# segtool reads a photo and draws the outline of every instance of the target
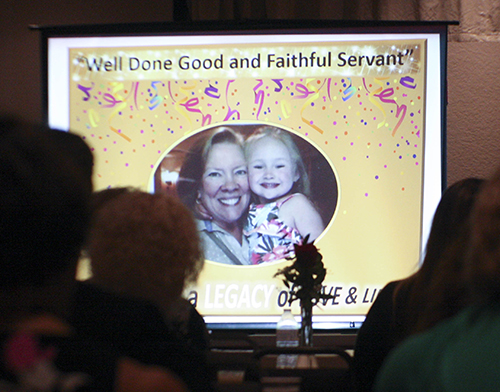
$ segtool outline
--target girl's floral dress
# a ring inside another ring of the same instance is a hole
[[[294,257],[294,244],[301,244],[303,239],[299,232],[294,228],[288,226],[278,218],[280,207],[295,195],[291,195],[283,201],[264,204],[252,204],[249,210],[246,227],[244,233],[247,237],[249,242],[250,256],[250,260],[253,265],[276,261],[291,257]]]

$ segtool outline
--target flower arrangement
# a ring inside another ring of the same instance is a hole
[[[278,270],[274,277],[282,276],[283,282],[288,289],[290,296],[288,300],[289,305],[299,298],[302,306],[306,306],[312,309],[313,306],[317,305],[320,299],[329,299],[333,297],[329,294],[325,293],[322,289],[322,283],[326,275],[326,270],[322,261],[322,256],[316,247],[313,242],[308,243],[309,236],[306,236],[301,245],[294,245],[295,256],[287,259],[294,260],[292,264],[282,269]]]
[[[290,306],[296,299],[300,300],[301,314],[302,319],[300,341],[302,346],[312,346],[312,335],[313,331],[312,320],[312,309],[322,299],[328,299],[332,298],[332,294],[327,294],[322,288],[322,283],[326,275],[326,270],[322,261],[322,256],[316,247],[313,242],[308,243],[309,236],[306,236],[301,245],[294,245],[295,256],[286,259],[293,260],[292,264],[282,269],[278,270],[274,277],[282,276],[283,282],[289,291],[289,297],[288,302]]]

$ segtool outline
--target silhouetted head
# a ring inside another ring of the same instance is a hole
[[[103,195],[106,201],[95,204],[87,251],[91,261],[93,282],[113,292],[146,299],[163,304],[171,302],[180,296],[186,284],[195,281],[203,265],[204,260],[200,246],[195,222],[189,209],[177,198],[161,193],[152,194],[128,188],[117,188],[116,192],[106,190],[96,193],[93,197],[103,201]]]
[[[471,289],[474,295],[474,299],[482,301],[500,301],[500,169],[497,170],[491,179],[486,182],[479,196],[474,209],[471,215],[471,235],[469,243],[466,270],[466,276]]]
[[[89,200],[92,189],[91,173],[93,161],[91,151],[82,139],[76,135],[26,123],[12,118],[0,118],[0,127],[0,284],[5,288],[27,285],[41,285],[48,279],[65,270],[76,261],[87,232],[89,219]]]
[[[474,203],[485,180],[476,178],[468,178],[456,182],[447,188],[443,194],[434,215],[430,232],[426,247],[426,253],[422,267],[431,268],[440,261],[444,251],[458,239],[464,236],[464,232],[469,230],[469,219]]]

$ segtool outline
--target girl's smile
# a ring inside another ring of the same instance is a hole
[[[294,184],[299,178],[295,165],[285,144],[278,140],[270,137],[263,137],[255,142],[251,147],[248,155],[249,183],[251,189],[259,198],[261,203],[265,203],[276,200],[281,197],[287,195],[291,190]]]

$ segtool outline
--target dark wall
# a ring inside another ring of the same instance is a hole
[[[40,35],[38,31],[29,29],[29,25],[60,25],[114,23],[173,21],[173,0],[150,0],[146,2],[127,2],[115,0],[74,0],[70,1],[66,0],[3,0],[0,15],[0,92],[0,111],[22,116],[33,121],[40,121],[42,117],[42,106],[40,52]]]

